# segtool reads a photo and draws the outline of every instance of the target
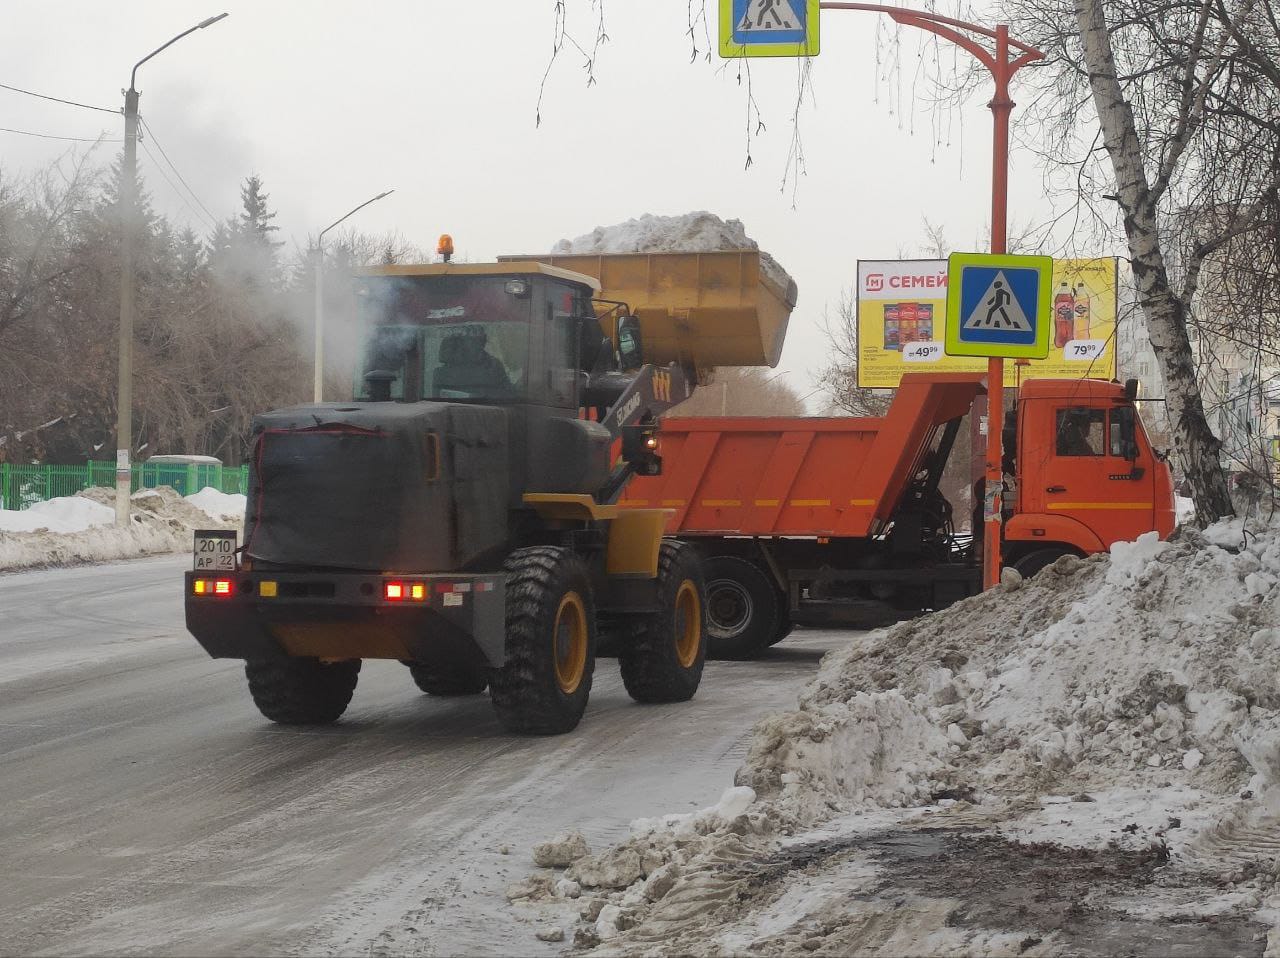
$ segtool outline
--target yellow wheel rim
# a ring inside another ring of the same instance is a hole
[[[585,671],[587,657],[588,631],[585,606],[581,597],[576,591],[571,591],[562,598],[557,611],[552,639],[557,683],[561,691],[566,694],[573,694],[582,682]]]
[[[702,629],[701,600],[693,580],[684,580],[678,589],[675,602],[675,612],[674,631],[676,643],[676,656],[681,667],[690,668],[696,660],[701,645]]]

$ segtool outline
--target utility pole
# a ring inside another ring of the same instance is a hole
[[[119,195],[121,236],[121,259],[116,471],[115,521],[118,526],[127,526],[129,522],[131,483],[132,409],[132,364],[135,291],[133,232],[137,228],[136,145],[139,95],[132,82],[125,94],[125,135],[121,182]]]
[[[121,255],[117,432],[115,516],[117,526],[128,526],[130,514],[132,427],[132,374],[133,332],[135,313],[135,285],[134,236],[139,226],[136,214],[137,200],[137,167],[136,154],[139,94],[136,88],[136,75],[140,66],[180,39],[195,31],[209,26],[229,16],[224,13],[207,19],[177,35],[136,63],[131,73],[130,84],[125,94],[125,133],[120,192],[118,197]]]
[[[324,235],[361,209],[393,193],[394,189],[382,192],[357,206],[322,230],[317,239],[315,256],[314,332],[315,336],[313,397],[316,404],[323,401],[324,356],[323,293],[323,241]]]

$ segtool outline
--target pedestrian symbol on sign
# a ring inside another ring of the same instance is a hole
[[[737,27],[738,31],[765,30],[802,30],[802,25],[787,0],[749,0],[746,12]]]
[[[999,329],[1031,332],[1033,328],[1018,301],[1010,292],[1008,282],[1003,271],[997,271],[990,285],[974,310],[964,323],[965,329]]]

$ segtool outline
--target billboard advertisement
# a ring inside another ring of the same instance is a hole
[[[948,260],[859,261],[857,284],[858,386],[866,388],[895,388],[904,372],[985,372],[986,359],[946,356],[943,346],[947,303]],[[1115,374],[1115,328],[1117,308],[1117,260],[1113,257],[1083,259],[1055,259],[1053,265],[1050,350],[1047,358],[1022,367],[1009,360],[1004,364],[1006,386],[1027,378],[1113,378]]]

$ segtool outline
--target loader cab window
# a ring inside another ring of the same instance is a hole
[[[1056,455],[1069,457],[1086,456],[1103,456],[1106,452],[1106,410],[1080,407],[1056,410]]]
[[[379,369],[392,373],[391,398],[405,401],[430,400],[491,403],[520,401],[527,393],[528,381],[530,299],[509,294],[501,278],[465,276],[391,277],[367,306],[368,333],[355,391],[358,399],[372,399],[364,375]]]
[[[547,398],[552,405],[574,408],[578,405],[578,393],[582,362],[580,339],[581,327],[582,298],[575,289],[559,283],[548,285],[543,333],[547,374]]]

